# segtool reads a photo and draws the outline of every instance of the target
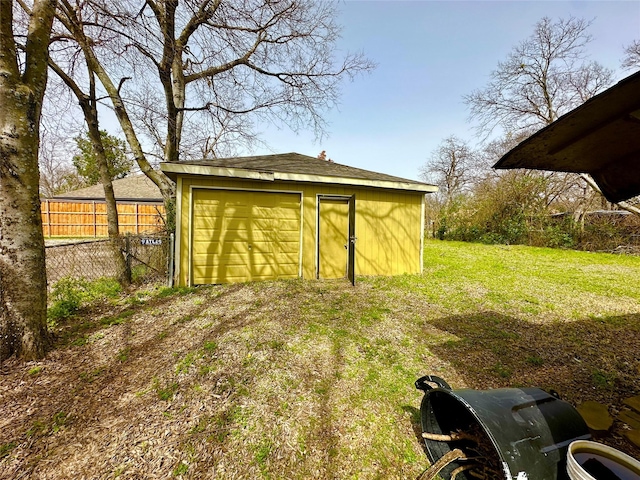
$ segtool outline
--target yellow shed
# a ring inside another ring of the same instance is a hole
[[[175,277],[178,286],[290,278],[348,278],[353,282],[356,275],[392,275],[421,272],[424,230],[424,196],[437,190],[436,186],[339,164],[295,153],[170,163],[163,163],[160,168],[177,183],[176,216]]]

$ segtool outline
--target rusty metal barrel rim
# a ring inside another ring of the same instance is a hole
[[[465,389],[453,389],[441,378],[427,374],[415,382],[416,388],[424,392],[420,410],[423,433],[427,455],[432,464],[456,447],[468,452],[468,457],[477,456],[477,451],[481,449],[483,460],[477,460],[491,466],[487,474],[491,477],[509,480],[566,480],[566,455],[569,444],[576,440],[585,440],[590,438],[589,430],[581,416],[573,406],[561,400],[557,396],[538,388],[507,388],[483,390]],[[450,478],[455,470],[457,479],[470,480],[476,478],[463,468],[469,468],[465,460],[453,462],[441,471],[442,478]],[[469,435],[451,435],[457,432],[471,432],[474,441],[469,441]]]

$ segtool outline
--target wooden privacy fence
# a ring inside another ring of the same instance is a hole
[[[45,237],[108,237],[108,228],[106,206],[105,201],[71,201],[47,199],[41,202],[43,233]],[[164,221],[165,209],[161,203],[117,202],[119,229],[119,234],[139,234],[161,232],[164,228]]]

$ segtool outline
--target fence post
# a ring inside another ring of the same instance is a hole
[[[167,272],[168,270],[167,286],[171,288],[174,286],[174,252],[175,238],[174,233],[171,233],[169,238],[168,267]]]
[[[131,248],[130,235],[127,233],[125,236],[125,253],[126,277],[130,282],[132,277],[131,266]]]
[[[51,230],[52,232],[51,225],[50,204],[50,200],[46,199],[46,213],[47,223],[48,237],[51,237]]]

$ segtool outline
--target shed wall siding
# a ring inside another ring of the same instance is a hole
[[[181,210],[176,271],[178,285],[189,284],[190,240],[189,218],[192,188],[215,188],[241,190],[288,191],[302,193],[302,277],[308,279],[316,278],[317,258],[316,238],[317,228],[317,195],[356,195],[356,275],[396,275],[406,273],[419,273],[422,243],[422,193],[403,192],[387,190],[336,186],[321,184],[307,184],[284,182],[264,182],[193,176],[181,176],[178,203]]]

